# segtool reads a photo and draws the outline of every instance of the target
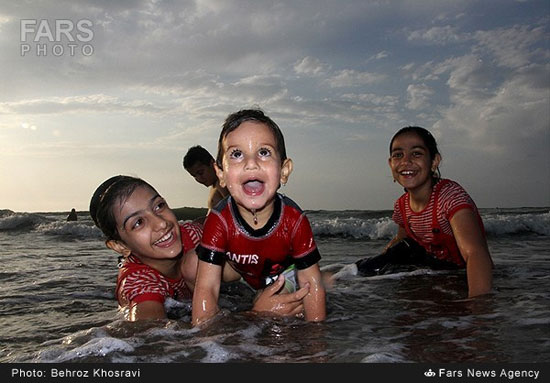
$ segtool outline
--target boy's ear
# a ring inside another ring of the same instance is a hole
[[[224,188],[226,187],[226,185],[223,174],[223,170],[218,166],[217,162],[214,162],[214,167],[216,174],[217,177],[219,181],[220,186]]]
[[[126,257],[130,255],[131,254],[131,250],[122,242],[117,240],[107,240],[105,243],[107,247],[113,250],[121,255]]]
[[[283,162],[281,170],[281,177],[280,181],[283,185],[287,183],[289,177],[293,170],[293,164],[292,159],[288,158]]]

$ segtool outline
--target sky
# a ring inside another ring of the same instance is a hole
[[[392,178],[387,159],[390,139],[402,126],[417,125],[427,128],[436,136],[443,159],[441,174],[462,184],[480,208],[550,206],[550,2],[546,0],[403,0],[399,1],[333,0],[276,1],[254,0],[124,1],[11,1],[0,2],[0,208],[21,212],[88,210],[90,197],[101,182],[117,173],[138,176],[152,184],[172,207],[205,207],[208,190],[182,169],[182,157],[190,146],[201,145],[216,154],[219,133],[226,115],[244,108],[259,107],[281,127],[295,168],[287,184],[280,190],[306,210],[390,209],[403,190]]]

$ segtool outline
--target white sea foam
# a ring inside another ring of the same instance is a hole
[[[387,352],[380,352],[369,355],[361,360],[362,363],[399,363],[406,362],[403,357]]]
[[[89,356],[99,356],[103,357],[116,351],[129,352],[134,351],[134,346],[124,340],[110,337],[106,337],[102,338],[95,338],[81,346],[66,352],[56,358],[55,362],[63,362]]]
[[[65,337],[62,341],[62,346],[55,344],[59,341],[51,341],[44,344],[54,345],[41,351],[35,359],[38,362],[47,362],[60,363],[82,359],[95,356],[98,357],[104,357],[117,351],[126,352],[132,352],[139,343],[133,345],[128,341],[112,337],[108,335],[104,328],[93,328],[88,330],[80,331]],[[67,349],[67,346],[85,341],[86,342],[73,348]]]
[[[35,230],[46,235],[66,235],[70,236],[87,238],[100,237],[101,233],[97,227],[89,225],[84,223],[60,221],[54,221],[56,222],[43,223],[37,226]]]
[[[333,217],[335,218],[312,219],[312,228],[315,235],[320,236],[337,236],[357,238],[367,238],[371,239],[390,238],[395,234],[397,226],[390,218],[373,218],[369,219],[357,218]]]
[[[206,363],[222,363],[227,362],[232,359],[239,359],[239,354],[235,353],[228,348],[223,346],[219,344],[214,341],[206,341],[199,344],[198,345],[205,350],[207,355],[200,361]]]
[[[489,215],[484,217],[483,220],[486,231],[490,234],[496,235],[500,235],[524,233],[532,232],[541,235],[550,235],[550,212],[539,214],[505,214]]]

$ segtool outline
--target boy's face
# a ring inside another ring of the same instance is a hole
[[[175,258],[182,252],[181,235],[178,222],[176,217],[163,198],[152,189],[145,186],[140,186],[125,200],[112,206],[124,253],[124,255],[134,254],[144,261],[143,257],[150,261]]]
[[[253,121],[245,121],[222,140],[223,149],[222,170],[216,166],[216,171],[222,187],[226,187],[239,207],[252,211],[260,211],[273,203],[274,197],[281,183],[286,183],[292,169],[292,163],[290,159],[286,159],[282,166],[274,135],[266,124]]]
[[[187,169],[191,176],[199,183],[204,185],[208,187],[213,185],[217,182],[217,177],[212,163],[208,165],[206,165],[200,162],[197,162],[191,166]]]

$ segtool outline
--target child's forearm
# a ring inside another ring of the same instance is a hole
[[[322,285],[312,286],[310,283],[310,291],[304,299],[304,305],[305,317],[306,321],[317,322],[325,320],[326,316],[326,300],[325,295],[326,295],[324,287]]]
[[[193,298],[192,305],[192,326],[196,326],[201,324],[207,321],[218,313],[219,309],[217,302],[217,298],[212,293],[206,292],[198,288],[196,288]]]
[[[221,281],[221,267],[203,262],[199,261],[196,284],[192,302],[192,326],[197,326],[218,314],[219,309],[218,305],[219,289]]]
[[[307,269],[298,271],[297,275],[300,286],[304,286],[306,283],[309,284],[309,293],[303,298],[304,305],[305,319],[308,321],[316,322],[325,320],[326,316],[326,292],[322,280],[322,276],[320,271],[318,265],[314,265]]]

